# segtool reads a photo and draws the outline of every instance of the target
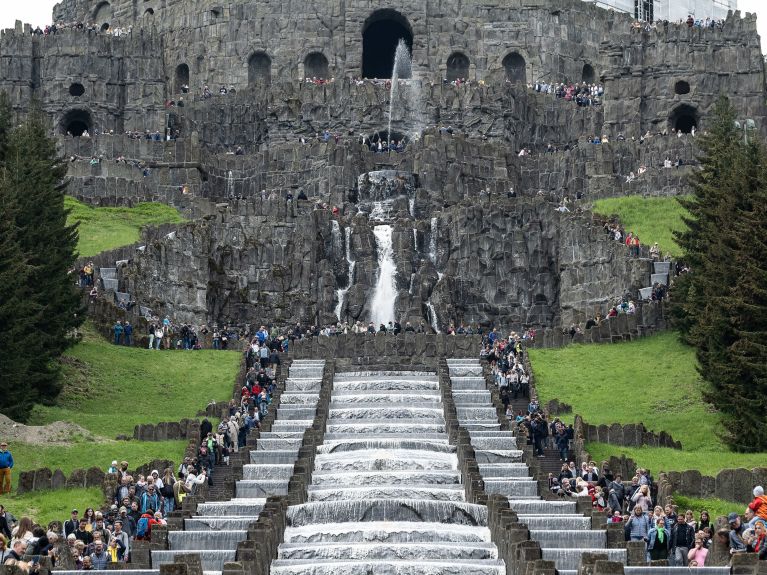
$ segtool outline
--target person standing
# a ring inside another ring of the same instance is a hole
[[[124,345],[128,346],[132,346],[133,344],[132,336],[133,332],[133,328],[130,323],[126,321],[126,322],[123,328]]]
[[[8,444],[4,441],[0,443],[0,493],[7,494],[11,493],[11,470],[14,466],[14,462],[12,454],[8,449]]]
[[[122,323],[119,319],[113,327],[114,335],[114,345],[120,345],[122,341],[123,329]]]
[[[672,554],[670,558],[672,564],[678,567],[687,567],[688,555],[690,550],[693,546],[695,539],[695,533],[694,528],[686,523],[684,514],[679,514],[676,519],[676,523],[671,529],[671,542]]]

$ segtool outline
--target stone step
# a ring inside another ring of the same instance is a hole
[[[174,551],[185,550],[209,550],[232,549],[236,548],[238,543],[247,538],[247,530],[221,530],[219,531],[168,531],[168,538],[169,548]]]
[[[625,564],[627,553],[625,549],[584,548],[542,548],[542,559],[547,560],[554,561],[557,569],[570,570],[577,570],[580,565],[582,555],[587,552],[594,553],[608,554],[608,560],[620,562]]]
[[[444,422],[427,423],[408,421],[387,420],[371,423],[367,422],[343,421],[337,421],[329,420],[326,430],[326,438],[328,434],[345,433],[351,434],[370,433],[375,432],[377,435],[381,433],[405,433],[409,435],[416,434],[420,435],[423,433],[444,434],[446,432]]]
[[[498,559],[497,547],[491,543],[467,542],[468,543],[434,541],[430,543],[400,543],[395,545],[375,542],[365,543],[282,543],[278,549],[278,560],[314,560],[323,562],[332,560],[365,561],[373,559],[400,560],[477,560]]]
[[[292,476],[294,468],[294,464],[247,464],[243,466],[243,479],[246,480],[287,480]]]
[[[364,486],[348,485],[331,486],[331,487],[311,485],[308,489],[308,498],[309,502],[318,501],[337,501],[385,499],[399,500],[404,499],[421,499],[433,501],[465,501],[465,491],[463,485],[421,485],[399,484],[397,485],[368,485]]]
[[[203,571],[222,571],[225,563],[235,561],[236,549],[231,550],[181,550],[177,551],[171,550],[151,550],[151,556],[152,566],[155,567],[165,564],[173,563],[176,555],[180,554],[195,553],[199,553]]]
[[[519,514],[534,515],[558,515],[576,513],[576,505],[575,501],[548,501],[540,500],[534,501],[526,500],[510,499],[509,503],[512,510]]]
[[[359,438],[362,433],[326,433],[324,436],[324,443],[334,442]],[[376,434],[376,437],[382,439],[406,439],[414,437],[414,431],[403,431],[400,433],[384,433]],[[442,439],[446,437],[444,432],[440,433],[432,433],[416,432],[419,439],[431,439],[435,440]]]
[[[486,449],[490,450],[501,449],[513,449],[517,448],[516,438],[511,436],[493,437],[488,436],[482,437],[476,437],[471,435],[471,444],[474,449]]]
[[[537,480],[527,479],[519,479],[515,478],[509,479],[491,479],[483,476],[485,491],[489,494],[497,494],[515,498],[534,497],[539,497]]]
[[[374,471],[328,472],[312,472],[312,485],[319,487],[350,485],[386,485],[390,486],[401,485],[417,485],[421,484],[432,485],[452,485],[461,483],[461,475],[459,471],[447,470],[412,471],[390,470],[372,470]]]
[[[522,462],[523,451],[514,449],[504,450],[475,450],[475,458],[478,464],[485,463],[507,463]]]
[[[257,480],[241,480],[236,482],[236,498],[259,498],[263,497],[287,495],[288,489],[289,479],[279,480],[268,480],[261,479]]]
[[[558,529],[553,526],[543,530],[530,530],[530,538],[539,542],[542,548],[604,548],[607,544],[607,535],[605,530],[572,530]]]
[[[200,503],[197,507],[197,512],[199,516],[212,516],[216,517],[239,516],[258,516],[266,502],[266,498],[249,499],[239,498],[228,501]]]
[[[298,450],[297,448],[293,450],[250,451],[250,460],[252,464],[278,464],[282,465],[289,464],[294,464],[298,457]]]
[[[273,451],[278,450],[291,451],[299,449],[303,442],[303,437],[287,438],[271,438],[259,437],[256,447],[256,451]]]
[[[229,516],[225,517],[205,516],[196,516],[184,520],[184,527],[186,531],[207,531],[234,530],[247,530],[250,524],[257,522],[258,516]]]
[[[500,560],[459,560],[445,561],[407,560],[399,561],[393,560],[339,561],[330,561],[319,563],[309,560],[303,563],[293,560],[274,560],[271,566],[270,575],[296,575],[304,573],[314,575],[392,575],[442,575],[466,573],[468,575],[505,575],[506,571],[504,562]]]
[[[462,542],[489,543],[491,538],[489,529],[470,525],[429,523],[380,521],[367,521],[358,523],[347,522],[312,524],[299,527],[288,527],[285,532],[284,541],[288,543],[350,543],[355,542],[362,543],[379,542],[393,543],[444,542]]]
[[[576,514],[558,515],[532,515],[518,514],[519,522],[527,525],[529,530],[573,530],[578,529],[587,530],[591,530],[591,518]]]

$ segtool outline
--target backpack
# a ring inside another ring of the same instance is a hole
[[[141,517],[137,523],[136,532],[136,539],[144,539],[149,537],[150,533],[149,520],[145,517]]]

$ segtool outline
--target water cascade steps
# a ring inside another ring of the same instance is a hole
[[[361,372],[335,373],[325,439],[317,448],[308,501],[288,508],[288,527],[270,571],[272,575],[349,575],[358,573],[389,575],[505,575],[506,568],[490,538],[486,507],[467,503],[455,449],[448,441],[438,381],[436,373],[411,371]]]

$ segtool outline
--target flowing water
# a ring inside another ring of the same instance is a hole
[[[391,225],[378,225],[374,229],[378,258],[378,276],[371,301],[371,320],[377,328],[381,323],[385,324],[395,319],[395,303],[397,294],[396,287],[396,266],[394,260],[393,244],[392,240],[393,230]]]
[[[399,80],[412,77],[412,63],[410,53],[406,42],[402,39],[400,39],[396,48],[393,65],[390,93],[390,102],[387,133],[387,141],[391,141],[391,133],[392,119],[395,108],[399,102],[399,90],[400,92]]]
[[[455,447],[449,443],[444,424],[444,413],[436,374],[411,372],[336,372],[324,444],[318,446],[307,503],[288,508],[288,527],[270,571],[274,575],[336,575],[341,574],[422,575],[505,575],[505,566],[489,536],[486,507],[466,502]]]
[[[348,226],[345,230],[345,257],[348,269],[348,281],[346,287],[337,289],[337,296],[338,302],[336,306],[335,313],[340,322],[342,319],[343,307],[348,292],[354,281],[354,274],[356,263],[352,257],[351,246],[351,226]]]
[[[227,175],[227,198],[233,198],[235,194],[234,195],[235,189],[233,172],[230,170]]]

